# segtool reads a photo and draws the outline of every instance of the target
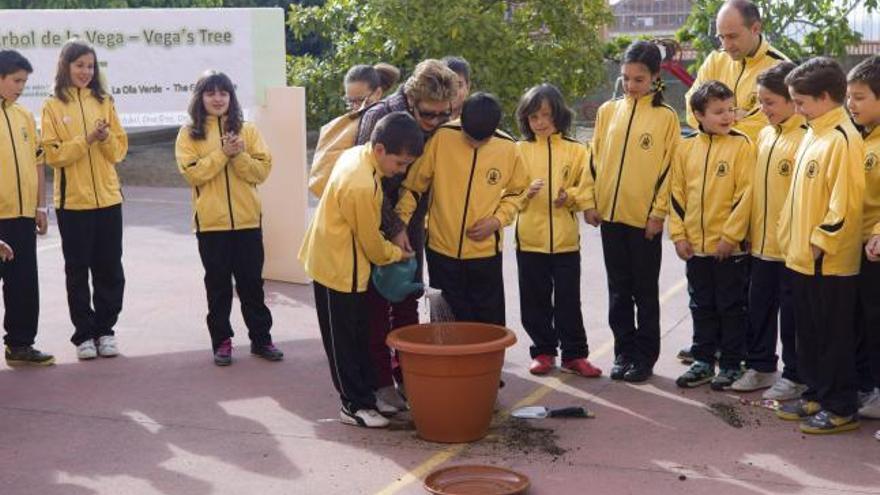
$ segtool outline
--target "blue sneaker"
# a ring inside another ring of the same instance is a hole
[[[715,369],[714,365],[700,361],[695,361],[686,372],[676,379],[676,385],[683,388],[692,388],[702,385],[711,381],[715,375]]]

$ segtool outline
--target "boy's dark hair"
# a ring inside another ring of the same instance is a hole
[[[373,66],[363,64],[352,66],[347,72],[344,79],[344,83],[347,84],[358,82],[365,82],[372,92],[381,87],[385,93],[398,82],[400,78],[400,71],[395,67],[386,63],[379,63]]]
[[[26,58],[17,51],[13,50],[2,50],[0,53],[0,77],[4,77],[19,71],[23,70],[29,74],[33,72],[32,66]]]
[[[660,106],[664,103],[662,87],[660,83],[660,72],[662,59],[662,55],[659,48],[656,44],[646,41],[635,41],[629,45],[623,56],[622,64],[637,63],[644,64],[652,75],[658,75],[653,84],[654,95],[652,102],[652,106]]]
[[[728,0],[725,5],[729,6],[739,12],[743,20],[746,27],[751,28],[755,22],[760,22],[761,18],[760,11],[754,3],[748,0]]]
[[[209,70],[202,75],[196,83],[194,91],[189,103],[188,112],[191,120],[189,131],[191,139],[201,140],[206,138],[205,123],[209,115],[203,103],[203,94],[209,91],[223,91],[229,93],[230,99],[226,117],[224,132],[238,134],[241,130],[243,122],[242,110],[236,96],[234,84],[226,74],[213,70]]]
[[[477,92],[466,99],[463,104],[461,116],[461,122],[462,128],[467,135],[477,141],[482,141],[492,136],[500,122],[502,113],[501,105],[495,96],[484,92]]]
[[[567,135],[573,118],[573,113],[565,104],[565,99],[557,87],[547,83],[543,83],[529,89],[522,97],[516,111],[517,120],[521,133],[527,141],[534,141],[536,137],[529,124],[529,116],[537,112],[545,100],[550,108],[554,125],[557,131]]]
[[[784,97],[787,101],[791,101],[791,97],[785,79],[788,74],[798,66],[794,63],[789,61],[783,61],[760,74],[757,78],[757,84],[777,95]]]
[[[869,86],[876,99],[880,97],[880,56],[875,55],[862,61],[850,70],[847,79],[847,83],[862,83]]]
[[[406,112],[399,111],[390,113],[378,121],[371,134],[371,144],[374,146],[381,143],[388,154],[399,155],[405,154],[415,157],[421,156],[424,149],[424,134],[413,117]]]
[[[456,56],[446,56],[441,60],[454,72],[463,77],[469,85],[471,81],[470,72],[470,65],[468,61],[462,57]]]
[[[79,58],[87,54],[91,54],[94,58],[94,71],[93,76],[88,86],[93,96],[101,103],[107,95],[100,81],[100,69],[96,53],[93,47],[89,44],[79,39],[73,39],[68,41],[63,45],[59,56],[55,78],[54,95],[65,104],[70,100],[65,91],[74,85],[70,75],[70,65]]]
[[[705,113],[706,108],[712,99],[723,100],[734,98],[734,94],[732,90],[722,82],[711,80],[704,83],[691,95],[689,103],[693,112]]]
[[[785,84],[798,93],[816,98],[827,92],[829,96],[834,102],[842,104],[845,100],[847,79],[839,63],[830,57],[816,57],[808,60],[791,71],[785,78]]]

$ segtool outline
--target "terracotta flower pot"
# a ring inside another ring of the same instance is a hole
[[[499,385],[505,350],[516,342],[516,337],[509,329],[495,325],[465,322],[444,322],[408,326],[393,331],[387,338],[388,345],[399,351],[402,371],[413,419],[419,436],[425,440],[446,443],[458,443],[475,441],[486,435],[491,419]]]

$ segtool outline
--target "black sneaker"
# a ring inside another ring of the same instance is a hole
[[[31,346],[21,347],[11,347],[7,346],[5,352],[5,358],[7,365],[12,366],[28,365],[37,366],[49,366],[55,364],[54,356],[42,352]]]
[[[711,364],[699,361],[695,361],[686,372],[677,378],[676,382],[677,386],[684,388],[691,388],[702,385],[711,381],[715,375],[715,369],[713,364]]]
[[[641,363],[634,363],[623,376],[623,380],[630,383],[638,383],[647,381],[653,374],[653,370],[652,367]]]
[[[615,358],[615,362],[611,370],[610,375],[611,380],[622,380],[627,372],[632,367],[632,363],[625,358],[625,357],[621,355]]]
[[[736,382],[743,374],[742,368],[722,368],[716,376],[711,381],[710,386],[712,390],[719,391],[730,389],[734,382]]]
[[[860,427],[859,421],[857,415],[843,416],[838,416],[826,410],[823,410],[818,413],[808,418],[799,424],[801,432],[811,434],[832,434],[855,430]]]
[[[272,344],[267,344],[261,346],[251,345],[251,354],[261,357],[269,361],[278,361],[283,360],[284,353]]]

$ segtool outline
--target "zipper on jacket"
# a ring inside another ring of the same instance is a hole
[[[554,252],[554,236],[553,213],[554,189],[552,180],[553,176],[552,165],[552,148],[551,137],[548,136],[547,140],[548,150],[548,201],[549,223],[549,250],[551,254]]]
[[[764,199],[763,232],[762,241],[760,252],[763,256],[766,242],[767,230],[768,195],[769,189],[769,168],[772,160],[773,152],[778,141],[782,134],[781,126],[778,130],[779,131],[771,146],[765,168],[765,179],[764,184],[765,188]]]
[[[89,145],[87,149],[88,157],[89,159],[90,171],[93,187],[93,191],[95,198],[96,208],[100,208],[100,204],[98,199],[94,168],[91,152],[91,146]],[[81,89],[77,89],[77,95],[83,121],[84,129],[84,133],[88,136],[88,129],[83,105],[81,95]]]
[[[704,219],[705,207],[705,193],[708,171],[708,164],[714,137],[713,135],[709,135],[709,146],[706,153],[704,168],[703,180],[701,194],[701,201],[700,216],[702,244],[702,252],[705,253],[707,248],[705,246],[706,240]]]
[[[17,151],[15,143],[14,132],[13,133],[11,122],[9,118],[5,104],[5,102],[0,102],[0,105],[3,105],[3,111],[9,132],[15,165],[17,184],[20,216],[24,216],[23,209],[23,203],[19,161],[17,155]]]
[[[224,171],[226,187],[228,205],[231,227],[232,230],[235,230],[235,226],[231,196],[231,190],[229,174],[228,167],[229,169],[229,159],[224,167]],[[221,117],[218,116],[218,128],[220,133],[221,147],[222,145],[222,139],[223,133],[222,122]]]
[[[745,71],[746,67],[746,59],[743,59],[742,64],[742,69],[735,82],[734,89],[733,87],[734,99],[737,107],[739,107],[739,102],[737,101],[736,94],[738,87],[738,85]]]
[[[472,164],[467,188],[461,224],[460,235],[457,257],[460,259],[462,255],[463,241],[465,233],[467,213],[468,209],[471,189],[476,166],[478,149],[475,147],[473,154]]]
[[[609,222],[613,222],[616,208],[620,185],[622,180],[622,174],[628,142],[632,124],[638,103],[638,99],[634,99],[633,103],[633,107],[625,135],[625,139],[621,155],[620,166],[618,172],[617,184],[616,185]]]
[[[796,163],[795,174],[794,178],[789,190],[792,197],[791,201],[789,223],[791,224],[794,220],[794,206],[797,200],[794,195],[797,186],[798,174],[801,168],[800,166],[807,153],[808,150],[815,140],[814,137],[803,149],[804,151]],[[791,241],[793,234],[793,229],[791,225],[789,225],[789,248],[791,245]]]

